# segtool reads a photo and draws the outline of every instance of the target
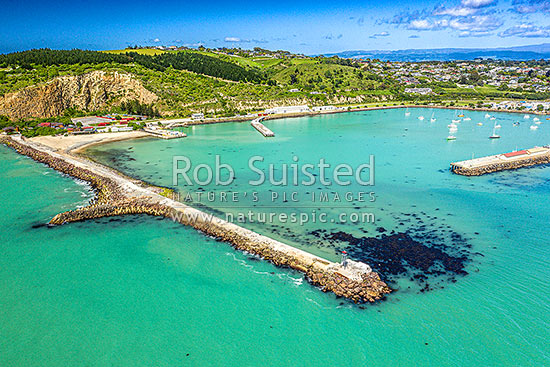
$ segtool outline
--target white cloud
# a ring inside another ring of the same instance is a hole
[[[544,13],[550,13],[550,0],[513,0],[512,3],[514,11],[520,14],[528,14],[541,12]]]
[[[466,18],[454,19],[449,22],[449,26],[453,29],[462,31],[477,32],[485,32],[497,29],[503,24],[502,20],[486,15],[481,16],[474,16]]]
[[[485,7],[496,4],[497,0],[462,0],[461,2],[462,6],[472,8],[478,8]]]
[[[439,9],[434,11],[434,15],[447,15],[455,17],[460,17],[472,15],[478,12],[478,9],[474,8],[464,7],[454,7],[452,8],[445,8]]]
[[[387,37],[388,35],[389,37],[390,33],[386,31],[382,31],[384,32],[377,33],[370,36],[369,38],[370,38]]]
[[[492,33],[490,32],[484,31],[476,32],[466,31],[462,31],[461,33],[460,31],[459,37],[463,38],[468,37],[482,37],[492,35]]]
[[[499,33],[499,37],[512,37],[512,36],[524,38],[550,38],[550,26],[540,27],[529,23],[525,23],[507,29],[504,31]]]
[[[408,29],[421,31],[426,30],[430,30],[441,29],[446,28],[449,24],[448,20],[444,19],[440,20],[431,20],[424,19],[420,20],[412,20],[407,27]]]
[[[503,25],[503,17],[498,15],[500,11],[486,8],[497,5],[497,0],[455,0],[454,6],[448,6],[440,5],[432,9],[417,10],[412,12],[407,11],[396,14],[391,20],[379,20],[377,24],[394,24],[398,27],[403,26],[410,30],[421,31],[437,31],[446,29],[457,32],[462,37],[479,37],[490,34]],[[514,1],[541,1],[539,0],[511,0]]]
[[[152,41],[156,43],[157,43],[161,42],[159,38],[156,38]]]
[[[226,42],[241,42],[241,39],[237,37],[225,37],[224,40]]]

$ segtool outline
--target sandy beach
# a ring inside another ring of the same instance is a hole
[[[147,137],[151,136],[150,134],[142,131],[131,131],[129,132],[103,133],[99,134],[78,135],[60,136],[41,136],[28,139],[31,141],[48,147],[56,151],[73,152],[77,153],[84,149],[93,145],[117,141]]]

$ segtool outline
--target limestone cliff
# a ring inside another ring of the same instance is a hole
[[[156,95],[146,89],[139,80],[128,74],[114,72],[94,71],[83,75],[58,77],[44,84],[28,87],[22,90],[0,97],[0,115],[6,115],[12,119],[41,118],[60,116],[68,108],[75,108],[81,110],[95,110],[100,109],[111,103],[119,103],[126,100],[137,100],[141,103],[151,103],[159,99]]]

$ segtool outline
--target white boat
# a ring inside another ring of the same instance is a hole
[[[452,123],[447,126],[447,127],[451,128],[455,128],[458,126],[456,124]]]
[[[459,118],[458,120],[452,120],[452,123],[456,123],[454,124],[459,123],[460,123],[460,122]]]
[[[447,137],[447,141],[449,141],[456,140],[456,136],[452,135],[450,135]]]
[[[479,126],[483,126],[483,123],[480,122],[476,124]]]
[[[528,115],[524,115],[524,119],[528,119],[531,117]]]
[[[470,117],[467,117],[463,118],[463,121],[471,121],[471,118]]]
[[[536,117],[532,119],[534,120],[532,121],[536,121],[534,122],[539,121],[541,120],[537,117]]]
[[[498,124],[493,127],[496,129],[500,129],[502,126],[499,124]]]
[[[434,118],[434,113],[432,113],[432,115],[430,119],[430,122],[435,122],[436,120],[435,116]]]
[[[539,119],[539,121],[535,121],[536,126],[537,125],[540,125],[542,123]]]
[[[491,117],[490,120],[496,120],[496,117]]]
[[[530,129],[533,130],[537,130],[538,128],[538,126],[537,125],[534,125],[530,126]]]
[[[519,122],[515,122],[514,121],[513,126],[518,126],[521,124]]]
[[[497,125],[496,121],[494,126],[492,135],[488,138],[493,139],[499,139],[500,137],[500,136],[496,134],[496,129],[501,127],[499,126],[501,125]]]
[[[454,133],[458,131],[458,130],[455,126],[454,128],[451,128],[449,129],[449,133]]]
[[[408,107],[406,109],[405,116],[410,116],[410,113]]]
[[[492,116],[490,114],[486,113],[485,116],[485,118],[489,118]]]
[[[423,119],[424,121],[424,116],[419,116],[418,119],[422,121]]]

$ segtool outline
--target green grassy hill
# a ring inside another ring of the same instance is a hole
[[[165,116],[188,116],[194,112],[202,112],[209,116],[227,116],[261,111],[266,108],[278,105],[304,104],[315,105],[332,104],[341,105],[415,102],[424,103],[442,101],[456,103],[460,100],[478,104],[488,99],[531,97],[535,99],[545,97],[502,90],[486,85],[473,89],[459,88],[453,83],[427,83],[420,77],[421,86],[432,88],[437,94],[422,96],[404,93],[405,86],[392,73],[380,68],[377,61],[363,64],[346,59],[293,55],[284,51],[226,49],[213,51],[209,49],[168,51],[145,48],[107,51],[59,50],[43,49],[0,55],[0,105],[7,95],[35,85],[43,85],[57,77],[82,75],[97,70],[130,74],[139,80],[145,88],[159,97],[151,107]],[[125,112],[120,109],[121,99],[115,96],[108,99],[101,111],[77,111],[69,108],[65,114],[104,112]]]

